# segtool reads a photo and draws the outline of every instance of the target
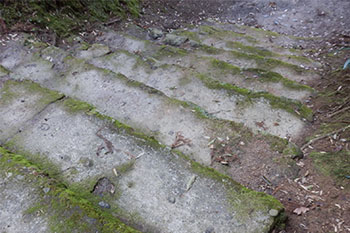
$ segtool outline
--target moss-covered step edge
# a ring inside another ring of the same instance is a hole
[[[201,59],[211,61],[213,67],[229,71],[234,75],[242,75],[245,71],[249,72],[253,72],[259,75],[259,81],[264,82],[279,82],[286,87],[291,89],[298,90],[306,90],[311,92],[315,92],[315,90],[309,86],[302,84],[284,77],[280,74],[276,72],[270,71],[263,68],[248,68],[242,69],[236,66],[224,61],[218,59],[207,57],[203,57],[195,55],[196,59],[200,60]],[[160,45],[155,54],[148,56],[142,53],[137,54],[146,58],[146,61],[152,64],[164,57],[172,56],[176,56],[183,57],[192,53],[184,49],[167,45]],[[118,49],[118,51],[124,51],[126,50]],[[128,54],[133,54],[129,52]]]
[[[271,107],[281,109],[286,111],[302,119],[305,119],[311,122],[313,118],[313,114],[312,110],[298,101],[286,98],[278,97],[266,92],[254,92],[247,89],[238,87],[231,84],[225,83],[220,83],[219,81],[211,79],[210,77],[199,74],[192,77],[198,77],[208,88],[213,89],[223,89],[229,92],[241,95],[246,97],[247,101],[254,99],[264,98],[270,103]],[[206,110],[199,106],[191,102],[187,101],[182,101],[168,96],[161,91],[147,85],[143,83],[129,78],[119,73],[118,74],[108,69],[97,67],[89,63],[84,59],[76,58],[70,55],[69,55],[64,58],[64,62],[69,63],[73,60],[78,63],[85,63],[88,67],[92,67],[94,69],[100,70],[105,73],[113,75],[118,78],[123,80],[129,85],[135,87],[139,87],[140,89],[148,91],[149,93],[158,94],[165,97],[171,101],[171,102],[180,103],[180,105],[184,107],[195,106],[195,109],[198,116],[202,118],[204,114],[205,117],[210,116],[213,118]],[[137,59],[137,64],[139,65],[143,64],[149,67],[151,61],[147,60],[147,61],[142,60],[141,58],[127,51],[123,51],[125,54],[133,56]],[[111,56],[114,54],[109,54],[106,56]],[[167,64],[162,65],[167,67]]]
[[[290,40],[308,41],[322,39],[319,37],[304,37],[289,35],[279,34],[279,33],[264,29],[260,28],[250,27],[250,26],[234,24],[237,28],[241,28],[244,30],[248,30],[254,33],[254,37],[245,33],[241,33],[235,32],[228,30],[222,29],[214,26],[206,25],[202,25],[200,26],[203,32],[206,33],[218,34],[218,32],[221,32],[221,35],[229,35],[232,33],[234,35],[246,38],[246,40],[251,42],[252,44],[256,44],[260,42],[255,38],[255,33],[261,34],[265,37],[286,37],[292,39]],[[220,25],[224,25],[224,23],[216,22],[215,23]],[[293,51],[301,52],[300,51],[300,49],[293,49]],[[278,48],[282,48],[283,50],[283,47],[277,46],[275,47]]]
[[[195,77],[202,81],[203,84],[210,89],[219,89],[225,90],[229,93],[244,96],[248,102],[254,99],[258,99],[262,98],[268,101],[271,107],[277,109],[281,109],[286,111],[302,119],[305,119],[309,121],[313,121],[313,114],[312,110],[305,105],[298,101],[287,98],[281,97],[276,96],[267,92],[257,92],[228,83],[221,82],[217,80],[206,74],[191,72],[194,74],[190,77]],[[264,76],[271,75],[270,80],[276,80],[280,79],[284,83],[295,88],[300,87],[301,89],[310,90],[309,86],[302,85],[284,78],[278,74],[270,72],[265,74],[264,71],[257,69],[248,69],[249,71],[253,71],[258,73]],[[118,50],[118,52],[125,53],[126,55],[135,57],[137,61],[136,65],[140,65],[147,66],[147,68],[151,68],[152,60],[147,60],[145,61],[138,55],[133,54],[127,51],[122,50]],[[224,69],[230,69],[234,70],[235,66],[214,59],[211,61],[218,66]],[[183,67],[176,65],[172,65],[164,64],[159,67],[176,66],[182,69]],[[114,53],[106,55],[109,56],[113,56]],[[137,81],[133,82],[141,83]]]
[[[7,75],[11,72],[10,71],[1,65],[0,66],[0,77],[6,75]]]
[[[54,91],[42,88],[41,86],[28,80],[19,81],[11,80],[6,80],[3,85],[4,86],[0,89],[3,93],[2,97],[1,95],[0,103],[5,103],[11,101],[12,99],[20,97],[20,95],[16,93],[10,91],[11,86],[22,85],[24,84],[24,88],[31,92],[35,93],[35,92],[39,93],[43,95],[40,99],[39,102],[41,102],[44,106],[54,102],[63,98],[64,98],[64,94]]]
[[[278,108],[286,111],[302,119],[305,119],[309,121],[313,120],[313,111],[299,101],[288,99],[289,98],[278,97],[267,92],[255,92],[248,89],[236,86],[232,84],[219,82],[204,74],[198,74],[193,76],[199,78],[209,89],[223,89],[229,92],[245,96],[248,100],[263,98],[267,100],[273,108]],[[212,65],[217,68],[230,71],[233,73],[240,73],[244,71],[255,72],[261,75],[263,81],[272,82],[280,82],[285,86],[292,89],[314,91],[311,87],[306,86],[290,80],[275,72],[267,71],[263,69],[256,69],[252,68],[243,70],[226,62],[212,58],[210,58]],[[176,54],[177,55],[185,55],[189,53],[185,50],[170,46],[164,45],[157,51],[163,51],[164,56]],[[153,56],[144,61],[139,54],[133,54],[124,50],[116,50],[119,52],[125,53],[126,55],[136,57],[138,65],[145,65],[148,67],[152,64],[154,64]],[[79,59],[69,55],[63,60],[66,62],[71,59],[81,60],[81,62],[86,61],[83,59]],[[136,86],[141,86],[145,88],[146,85],[134,80],[129,79]],[[114,73],[112,71],[107,69],[97,67],[95,68]],[[154,89],[153,93],[162,93],[159,91]],[[109,54],[105,56],[111,56],[114,54]],[[154,88],[147,87],[149,90]],[[48,45],[43,47],[45,48],[49,47]],[[162,65],[167,67],[167,64]],[[128,79],[125,75],[124,78]],[[123,76],[122,74],[117,76]],[[194,105],[192,102],[190,105]]]
[[[93,115],[98,118],[110,123],[118,129],[138,138],[142,139],[142,143],[150,146],[156,149],[163,149],[176,154],[190,163],[192,171],[200,176],[204,176],[218,181],[223,183],[228,191],[228,196],[233,198],[230,202],[234,209],[237,204],[234,197],[238,194],[243,200],[253,204],[254,208],[264,208],[275,209],[279,211],[279,215],[275,218],[270,230],[271,230],[275,227],[282,227],[286,219],[284,212],[284,209],[281,203],[273,197],[264,193],[254,191],[247,188],[238,183],[228,176],[220,173],[212,168],[204,166],[192,160],[186,155],[177,150],[173,149],[171,150],[157,141],[155,139],[135,130],[129,126],[122,123],[108,116],[103,115],[97,112],[95,108],[88,104],[74,99],[68,98],[63,103],[67,110],[73,113],[76,112],[83,112],[89,115]],[[56,171],[55,166],[46,161],[46,164],[39,164],[46,160],[41,158],[32,163],[37,165],[37,167],[54,177],[57,176],[61,179],[58,174],[61,172]],[[90,186],[83,182],[78,188]],[[14,148],[10,141],[10,144],[5,145],[6,148]],[[30,158],[36,158],[32,155],[26,155]],[[245,211],[241,209],[241,213],[238,209],[240,215]],[[240,216],[244,218],[249,216]],[[26,154],[23,150],[21,153]],[[92,182],[86,181],[90,184]],[[39,156],[35,157],[39,159]]]
[[[39,186],[50,188],[50,191],[44,195],[42,192],[41,201],[30,208],[26,211],[26,215],[34,212],[37,210],[46,209],[55,215],[49,217],[49,225],[52,232],[76,232],[77,230],[80,232],[89,232],[89,226],[84,225],[82,220],[85,216],[97,220],[93,225],[101,232],[110,233],[108,232],[133,233],[140,232],[125,224],[119,219],[112,215],[111,211],[103,210],[97,206],[98,198],[93,195],[88,191],[75,187],[71,188],[66,185],[65,182],[56,177],[51,175],[53,165],[49,166],[40,162],[40,160],[34,162],[26,158],[25,156],[13,153],[0,146],[0,168],[10,170],[14,173],[18,173],[25,168],[31,170],[31,172],[26,174],[26,178],[33,179],[33,178],[40,179]],[[63,217],[68,210],[79,212],[71,215],[67,218]]]
[[[204,52],[209,55],[218,55],[226,53],[234,58],[250,60],[256,62],[258,69],[270,70],[279,67],[285,68],[297,74],[316,74],[314,70],[302,68],[302,67],[272,58],[266,58],[262,56],[253,54],[244,53],[236,51],[229,51],[205,45],[201,45],[197,48],[195,50]],[[193,54],[193,52],[187,50],[182,48],[174,47],[170,49],[171,46],[167,45],[163,45],[154,53],[153,57],[158,60],[166,57],[173,56],[183,57],[187,55]],[[199,55],[204,57],[206,55]]]
[[[305,56],[295,55],[291,55],[279,54],[274,52],[249,45],[245,45],[244,43],[236,41],[226,41],[226,47],[231,49],[235,49],[239,50],[249,54],[253,54],[265,57],[276,58],[281,58],[290,59],[300,63],[305,63],[306,65],[314,63],[313,61]],[[173,32],[172,33],[179,36],[183,36],[198,43],[202,44],[200,37],[197,32],[189,31],[184,29],[180,29]],[[248,41],[252,42],[254,44],[258,42],[252,37],[238,33],[230,31],[225,31],[225,33],[233,38],[238,38],[236,37],[244,38]],[[208,35],[213,35],[216,37],[220,37],[220,31],[213,32],[208,28],[211,26],[205,26],[201,25],[199,30],[203,30],[211,33]],[[283,49],[285,48],[279,47],[275,47],[279,49]]]

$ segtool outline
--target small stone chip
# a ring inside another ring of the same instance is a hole
[[[49,187],[45,187],[44,189],[43,187],[43,192],[46,193],[47,193],[51,190],[50,189]]]
[[[103,201],[100,201],[98,204],[100,207],[110,209],[110,205],[107,203]]]
[[[273,217],[276,217],[279,213],[279,211],[275,209],[270,209],[269,211],[269,215]]]
[[[171,196],[170,195],[167,199],[170,203],[174,204],[176,201],[175,197]]]
[[[196,175],[193,175],[190,179],[186,186],[186,191],[189,191],[192,187],[197,177]]]

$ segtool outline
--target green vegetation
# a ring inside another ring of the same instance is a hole
[[[64,95],[57,92],[42,88],[40,85],[31,81],[23,81],[21,82],[17,81],[9,80],[5,82],[4,86],[1,91],[2,93],[0,101],[0,103],[8,103],[14,99],[15,98],[19,98],[21,95],[21,91],[17,90],[23,88],[26,92],[31,93],[40,93],[41,97],[39,101],[44,106],[59,99],[63,97]]]
[[[196,173],[201,176],[207,177],[215,180],[225,185],[227,192],[227,197],[233,209],[238,210],[237,214],[242,219],[248,218],[252,216],[247,216],[243,213],[249,213],[260,210],[260,211],[267,212],[271,209],[276,209],[279,213],[278,217],[275,218],[275,223],[271,229],[274,227],[279,227],[285,222],[286,218],[283,205],[279,201],[273,197],[264,193],[251,190],[243,186],[237,182],[232,179],[232,178],[217,171],[215,169],[204,166],[192,160],[185,155],[181,152],[177,150],[171,150],[178,155],[191,163],[191,169]]]
[[[291,80],[284,77],[278,73],[272,71],[268,71],[264,69],[253,68],[249,68],[242,71],[244,72],[248,72],[250,73],[258,76],[258,80],[262,82],[280,82],[286,87],[297,90],[305,90],[312,91],[314,90],[310,87],[306,85],[301,84]]]
[[[291,113],[299,117],[302,117],[310,121],[312,120],[313,113],[311,109],[301,103],[297,101],[281,97],[275,96],[267,92],[254,92],[247,89],[238,87],[234,85],[226,83],[221,83],[220,81],[212,79],[204,74],[198,74],[197,76],[208,88],[215,89],[223,89],[234,94],[238,94],[243,96],[247,98],[247,102],[251,99],[256,99],[263,98],[269,101],[271,107],[276,108],[283,109],[290,113]]]
[[[124,17],[129,14],[137,17],[139,13],[139,4],[138,0],[102,0],[98,1],[92,0],[63,0],[59,1],[43,0],[39,1],[35,0],[9,0],[0,2],[1,14],[8,27],[17,26],[18,28],[20,23],[23,24],[39,26],[43,30],[49,29],[55,33],[60,37],[67,37],[70,33],[75,33],[87,26],[87,22],[107,21],[110,17]],[[36,30],[34,27],[32,30]]]
[[[79,189],[77,190],[70,188],[54,176],[46,172],[51,169],[42,164],[38,161],[34,163],[22,155],[11,153],[0,146],[0,166],[1,170],[25,175],[28,182],[36,186],[38,190],[42,187],[49,187],[49,192],[45,194],[41,192],[41,197],[39,203],[35,204],[26,211],[26,214],[33,214],[40,210],[44,213],[47,212],[49,217],[49,226],[53,232],[96,232],[96,231],[109,233],[110,232],[137,233],[138,231],[126,225],[107,210],[103,210],[97,205],[99,198],[95,196],[88,191]],[[90,218],[94,223],[89,222]]]
[[[248,46],[236,41],[228,41],[227,43],[226,41],[226,46],[230,48],[233,48],[238,49],[244,52],[260,55],[258,56],[263,56],[274,57],[272,56],[278,57],[279,55],[272,52],[266,49],[250,46]]]
[[[309,155],[312,158],[317,169],[325,175],[330,176],[334,178],[338,185],[343,185],[350,189],[350,152],[343,150],[343,151],[337,152],[331,153],[333,152],[313,152]]]

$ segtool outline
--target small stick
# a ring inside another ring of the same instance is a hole
[[[348,125],[342,128],[329,133],[324,135],[322,135],[311,140],[305,144],[301,147],[301,150],[304,150],[306,147],[319,140],[327,137],[340,132],[343,131],[344,131],[349,128],[350,128],[350,125]]]
[[[343,108],[338,111],[334,112],[333,113],[328,115],[327,118],[330,118],[342,112],[346,111],[350,109],[350,106],[346,106],[348,107]]]

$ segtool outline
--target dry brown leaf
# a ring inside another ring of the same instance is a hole
[[[297,208],[292,212],[298,215],[304,214],[309,211],[309,208],[304,207],[301,207]]]

